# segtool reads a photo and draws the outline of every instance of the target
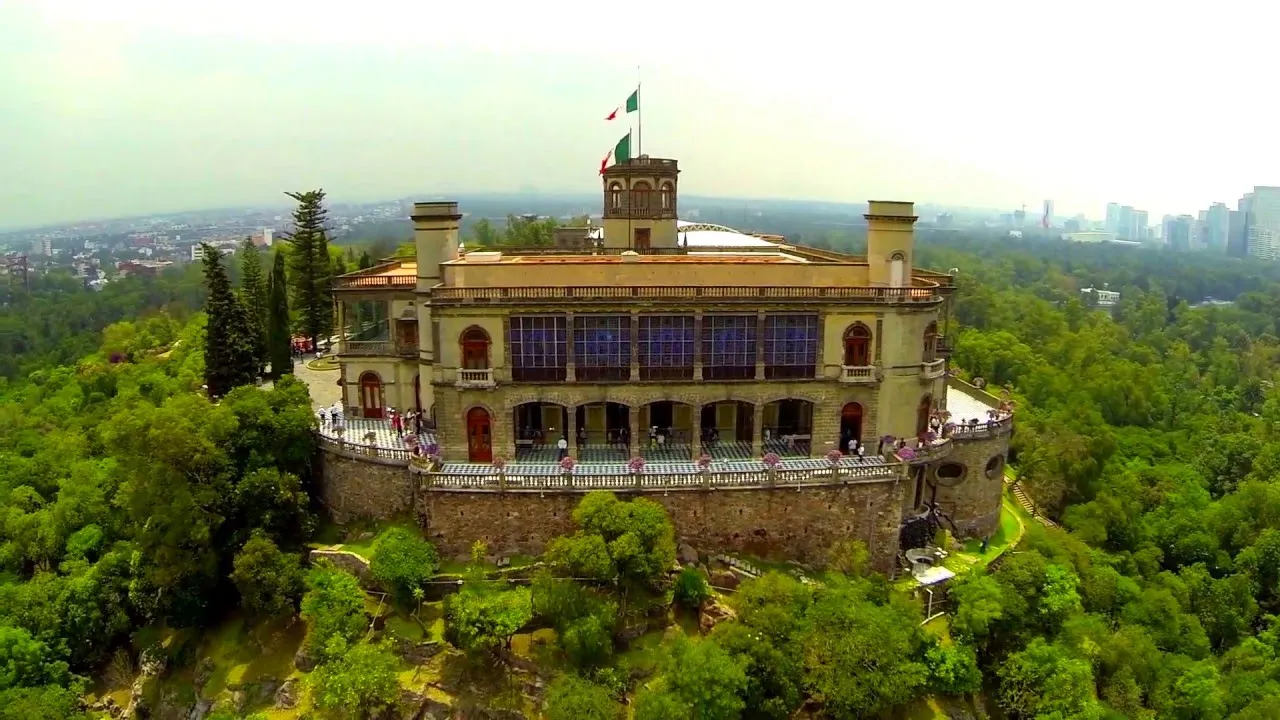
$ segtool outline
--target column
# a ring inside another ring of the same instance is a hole
[[[630,319],[631,326],[630,335],[631,340],[630,345],[630,373],[629,380],[633,382],[641,379],[638,354],[638,347],[640,339],[640,319],[638,314],[633,312]]]
[[[763,403],[758,402],[753,405],[752,450],[752,458],[758,458],[762,456],[763,416]]]
[[[692,450],[692,458],[695,462],[701,456],[703,451],[702,434],[702,405],[693,405],[693,411],[692,434],[691,446]]]
[[[628,413],[630,444],[628,451],[630,455],[642,455],[640,449],[644,447],[640,432],[639,422],[640,410],[639,405],[630,407]]]
[[[570,312],[566,314],[566,382],[576,382],[576,366],[574,353],[575,347],[575,341],[574,314]],[[570,438],[569,442],[572,443],[574,440]]]
[[[756,347],[756,357],[755,380],[760,381],[765,380],[765,313],[759,312],[757,316]],[[757,425],[757,435],[760,429]]]
[[[696,312],[694,316],[693,336],[694,340],[693,375],[693,381],[703,381],[703,355],[702,351],[703,325],[703,312]]]
[[[570,454],[577,457],[579,452],[576,425],[577,408],[574,405],[566,408],[565,413],[567,421],[565,425],[566,438]]]

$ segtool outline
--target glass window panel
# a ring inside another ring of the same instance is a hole
[[[766,378],[779,378],[813,377],[816,369],[818,338],[818,316],[811,314],[766,315],[764,347]]]

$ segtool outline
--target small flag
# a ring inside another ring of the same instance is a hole
[[[606,118],[607,121],[615,120],[621,112],[625,110],[626,115],[638,111],[639,105],[638,87],[627,99],[624,105],[619,106],[612,111]]]
[[[608,166],[611,158],[615,164],[627,161],[631,158],[630,153],[630,145],[631,135],[629,131],[623,138],[618,141],[613,150],[604,157],[601,162],[600,174],[603,174]]]

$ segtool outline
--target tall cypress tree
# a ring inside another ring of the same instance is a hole
[[[288,289],[285,268],[284,253],[276,252],[271,275],[269,279],[267,334],[268,358],[271,365],[273,376],[277,378],[292,372],[292,355],[288,298]]]
[[[293,214],[294,229],[288,240],[291,245],[289,276],[293,306],[298,316],[299,330],[317,344],[331,334],[333,321],[332,288],[332,263],[329,256],[326,224],[327,212],[323,206],[324,194],[323,189],[305,192],[285,193],[299,203]]]
[[[257,365],[254,356],[246,312],[233,291],[219,252],[212,246],[204,244],[204,272],[208,293],[205,309],[207,316],[205,351],[205,382],[210,398],[221,397],[237,386],[253,383],[257,373]]]
[[[241,278],[240,299],[246,312],[254,355],[259,373],[268,361],[267,350],[267,320],[268,310],[267,285],[260,254],[250,238],[246,238],[242,245],[241,254]]]

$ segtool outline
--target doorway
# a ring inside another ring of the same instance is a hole
[[[369,371],[362,374],[359,379],[361,412],[362,417],[378,419],[383,417],[384,409],[382,383],[377,373]]]
[[[651,230],[648,228],[636,228],[634,231],[634,236],[633,249],[638,252],[649,251],[651,242]]]
[[[492,462],[493,457],[492,450],[491,417],[486,409],[476,407],[468,411],[466,418],[468,445],[468,458],[470,462],[483,463]]]
[[[851,402],[844,405],[841,412],[840,435],[840,452],[848,452],[848,443],[850,439],[857,439],[860,445],[862,441],[863,406],[856,402]]]

